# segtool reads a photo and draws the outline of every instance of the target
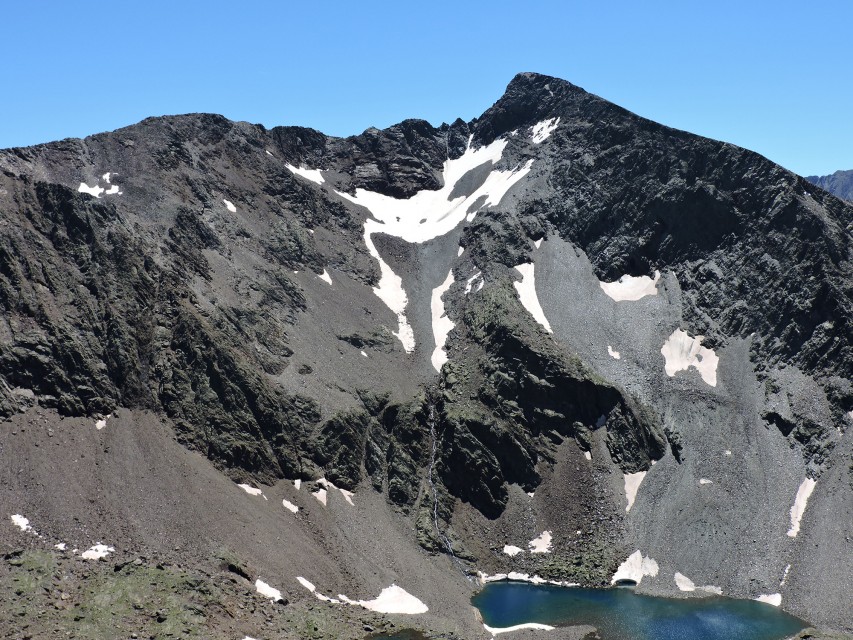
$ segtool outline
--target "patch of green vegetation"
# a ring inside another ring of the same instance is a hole
[[[38,591],[49,587],[52,578],[56,570],[56,562],[53,554],[46,551],[26,551],[21,553],[13,554],[8,558],[9,565],[19,568],[12,579],[14,595],[21,597],[33,594]]]
[[[124,564],[70,560],[51,551],[29,550],[8,555],[0,568],[0,593],[12,592],[14,597],[6,599],[0,598],[0,628],[21,633],[23,637],[60,637],[112,640],[120,635],[150,638],[211,638],[208,616],[210,612],[222,610],[222,591],[213,585],[207,577],[193,576],[186,572],[163,565],[151,566],[140,560]]]
[[[81,636],[89,638],[112,637],[116,629],[133,628],[135,620],[142,618],[148,621],[154,629],[154,638],[176,637],[195,638],[205,637],[205,608],[217,600],[214,592],[210,585],[181,571],[130,563],[111,573],[102,572],[92,578],[84,585],[80,598],[79,606],[68,612]]]
[[[345,607],[324,603],[310,603],[300,602],[283,610],[283,616],[281,622],[281,631],[274,637],[280,640],[362,640],[367,633],[384,633],[393,631],[396,626],[383,615],[370,612],[354,607]]]
[[[217,564],[221,570],[230,572],[251,581],[250,574],[242,559],[237,554],[227,547],[221,547],[214,553],[215,564]]]
[[[572,555],[555,555],[546,559],[539,568],[539,574],[543,577],[550,579],[576,583],[586,586],[600,586],[609,584],[609,579],[615,568],[617,560],[613,549],[603,541],[593,540],[584,550]]]
[[[340,637],[340,622],[336,620],[324,610],[316,609],[310,609],[301,612],[301,615],[295,616],[292,620],[291,632],[295,637],[302,638],[306,640],[325,640],[328,638],[333,638]]]

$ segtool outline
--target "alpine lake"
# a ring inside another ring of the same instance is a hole
[[[488,584],[472,598],[472,603],[479,611],[485,624],[493,628],[503,628],[530,623],[537,623],[557,627],[580,625],[589,625],[596,628],[602,640],[781,640],[796,634],[809,624],[773,606],[752,600],[733,599],[720,596],[684,598],[664,598],[635,593],[633,588],[624,586],[604,589],[595,589],[532,584],[524,582],[502,581]],[[428,637],[415,632],[404,632],[400,635],[372,636],[390,640]],[[547,640],[549,631],[539,631],[543,640]]]

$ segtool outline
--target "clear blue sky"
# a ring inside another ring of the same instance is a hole
[[[203,111],[268,125],[302,124],[336,135],[356,134],[370,126],[385,127],[407,117],[421,117],[435,124],[477,116],[496,100],[516,71],[535,71],[561,77],[644,116],[675,127],[742,145],[804,175],[853,168],[853,1],[835,0],[823,2],[696,0],[583,2],[490,1],[374,2],[207,1],[83,2],[25,0],[5,3],[0,16],[3,97],[0,101],[0,147],[18,146],[113,129],[156,115]]]

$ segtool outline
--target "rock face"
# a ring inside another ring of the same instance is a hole
[[[422,548],[452,556],[468,570],[501,563],[501,547],[553,530],[555,548],[546,561],[519,553],[511,567],[607,585],[618,564],[639,547],[661,567],[642,587],[669,594],[674,571],[742,598],[782,591],[784,606],[814,622],[850,627],[850,519],[853,483],[849,467],[853,402],[853,207],[752,152],[657,125],[559,79],[522,73],[479,119],[434,127],[420,119],[342,139],[299,127],[266,128],[207,114],[154,118],[114,132],[0,153],[0,412],[5,418],[36,405],[69,416],[101,417],[119,408],[153,411],[171,424],[177,438],[236,480],[327,479],[344,490],[380,492],[412,526]],[[712,386],[692,368],[667,376],[660,347],[675,330],[683,330],[719,357]],[[654,295],[620,302],[605,295],[598,283],[662,273]],[[806,509],[798,539],[787,538],[788,513],[803,477],[818,480],[812,500],[824,509]],[[431,295],[452,275],[441,300],[452,327],[444,345],[436,345]],[[450,194],[414,219],[383,222],[369,235],[381,212],[412,209],[450,185]],[[647,471],[630,512],[626,512],[622,475]],[[480,150],[489,151],[448,185],[444,180]],[[397,339],[403,319],[412,327],[414,351]],[[526,305],[535,298],[550,325],[546,331]],[[430,356],[442,347],[449,359],[437,374]],[[583,507],[556,507],[569,494]],[[515,267],[530,264],[523,282]],[[792,577],[778,584],[786,564]]]
[[[844,171],[840,170],[829,175],[823,176],[807,176],[807,180],[842,199],[849,201],[853,201],[853,170]]]

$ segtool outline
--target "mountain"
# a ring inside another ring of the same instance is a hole
[[[822,176],[808,176],[806,179],[812,183],[841,198],[848,201],[853,201],[853,170],[837,171],[830,175]]]
[[[853,207],[751,151],[654,124],[562,80],[530,73],[516,75],[501,98],[478,118],[435,127],[419,119],[341,139],[300,127],[267,128],[207,114],[152,118],[110,133],[0,152],[0,411],[3,422],[0,546],[6,557],[0,579],[18,598],[0,609],[0,625],[36,636],[71,627],[88,638],[113,637],[115,628],[213,637],[362,638],[365,630],[411,627],[470,639],[484,635],[468,604],[478,574],[517,572],[597,587],[627,576],[650,594],[678,595],[688,581],[734,597],[780,600],[782,608],[824,628],[852,632],[853,536],[853,267]],[[389,614],[388,598],[425,614]],[[342,594],[374,608],[347,606]]]

